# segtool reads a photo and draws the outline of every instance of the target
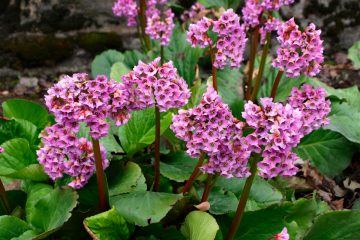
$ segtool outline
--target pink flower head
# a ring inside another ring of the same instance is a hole
[[[242,137],[242,128],[244,124],[233,117],[228,106],[222,102],[217,93],[210,85],[203,96],[200,105],[194,108],[186,110],[179,110],[178,114],[173,115],[173,122],[170,127],[177,137],[185,141],[188,149],[187,152],[191,157],[198,157],[204,152],[209,158],[208,162],[200,168],[202,171],[210,174],[217,173],[226,177],[245,177],[249,175],[249,171],[247,166],[247,162],[251,152],[248,149],[246,143]]]
[[[320,38],[321,30],[316,30],[315,25],[311,23],[308,27],[306,27],[304,32],[300,31],[293,18],[282,24],[278,29],[278,39],[280,46],[277,52],[277,58],[273,60],[272,65],[277,68],[285,72],[288,77],[297,77],[303,74],[307,76],[316,76],[320,71],[321,65],[324,61],[323,52],[323,42]]]
[[[281,232],[277,234],[273,237],[270,239],[279,240],[289,240],[290,238],[290,236],[289,235],[286,227],[285,226]]]
[[[295,154],[290,152],[292,148],[296,146],[300,141],[301,137],[302,117],[301,111],[292,107],[288,104],[284,105],[280,103],[274,103],[271,98],[263,98],[260,100],[261,106],[256,105],[250,101],[245,104],[245,108],[243,115],[248,125],[254,129],[254,132],[247,136],[248,141],[254,146],[259,146],[251,150],[258,153],[262,152],[260,146],[263,146],[263,153],[262,151],[263,160],[257,164],[260,169],[261,169],[260,176],[267,178],[271,178],[279,175],[284,176],[291,176],[296,174],[297,170],[294,163],[298,158]]]
[[[259,25],[260,23],[260,16],[262,13],[264,9],[263,5],[258,2],[260,1],[256,0],[246,0],[245,5],[242,10],[244,25],[245,23],[246,28],[253,28]]]
[[[174,21],[173,23],[174,14],[171,9],[160,5],[164,5],[167,1],[148,0],[147,3],[146,18],[147,16],[147,25],[145,31],[150,37],[151,39],[156,40],[160,40],[160,45],[165,46],[169,44],[171,35],[173,30],[175,26]]]
[[[205,7],[199,3],[194,3],[189,10],[185,10],[181,16],[182,17],[180,17],[183,22],[188,21],[186,20],[192,19],[198,14],[202,11],[205,10]]]
[[[187,34],[187,41],[194,47],[198,46],[202,48],[212,45],[212,41],[207,33],[211,26],[213,32],[217,33],[218,37],[216,44],[217,50],[215,54],[214,66],[219,69],[223,69],[226,65],[230,65],[233,69],[239,67],[243,59],[243,55],[245,48],[245,44],[247,40],[244,30],[240,25],[240,17],[231,9],[227,9],[218,20],[211,20],[205,17],[201,20],[196,23],[189,26],[189,30]]]
[[[68,185],[74,188],[81,188],[86,184],[95,171],[95,162],[92,144],[87,139],[83,138],[78,139],[75,133],[70,130],[65,126],[60,124],[56,124],[45,129],[42,133],[43,146],[37,151],[39,163],[43,165],[45,171],[51,179],[55,180],[64,176],[65,175],[72,177],[72,181]],[[100,145],[101,155],[103,162],[103,167],[105,168],[110,164],[106,159],[106,153],[104,148]]]
[[[268,19],[262,27],[260,28],[261,44],[265,44],[266,34],[271,32],[276,31],[278,30],[282,23],[282,21],[274,17],[270,17],[272,18],[268,18]]]
[[[159,107],[160,111],[166,111],[171,108],[176,108],[184,106],[187,103],[190,96],[190,92],[186,83],[178,74],[171,61],[159,66],[160,57],[148,64],[146,64],[140,61],[138,65],[134,67],[133,71],[130,72],[122,77],[123,82],[125,86],[127,96],[129,100],[129,108],[133,110],[139,110],[155,106]]]
[[[308,134],[312,131],[329,124],[328,114],[329,114],[331,110],[330,105],[330,100],[326,100],[326,91],[322,88],[318,88],[314,89],[311,85],[303,84],[302,89],[294,88],[292,90],[291,95],[288,99],[289,104],[293,107],[299,109],[302,113],[302,120],[303,122],[302,131],[304,135]]]
[[[0,153],[6,152],[5,151],[5,149],[1,147],[0,148]]]
[[[136,18],[138,14],[138,7],[135,0],[117,0],[114,4],[112,9],[115,16],[123,17],[121,16],[123,16],[127,18],[127,24],[129,27],[133,27],[136,26],[137,22],[136,23]]]
[[[57,122],[63,124],[74,132],[78,131],[79,127],[79,122],[85,122],[90,129],[90,134],[94,139],[98,139],[107,135],[109,126],[105,118],[112,117],[118,126],[126,123],[130,116],[127,110],[127,102],[124,95],[122,85],[112,80],[108,80],[105,76],[99,76],[93,80],[89,79],[87,74],[81,73],[70,76],[64,76],[59,82],[49,89],[45,98],[45,102],[47,107],[55,116]]]
[[[294,0],[265,0],[262,2],[262,6],[263,6],[265,10],[271,11],[275,11],[279,10],[281,6],[293,4],[296,1]]]

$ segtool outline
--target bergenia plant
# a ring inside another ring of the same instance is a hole
[[[203,1],[194,4],[188,9],[174,1],[158,0],[116,0],[112,9],[115,17],[126,17],[127,27],[137,27],[140,43],[137,49],[124,52],[109,50],[97,56],[92,64],[92,73],[75,73],[61,76],[58,82],[49,88],[41,105],[22,100],[9,100],[3,103],[3,114],[0,119],[0,177],[0,229],[0,239],[42,239],[54,234],[49,238],[93,239],[188,239],[192,240],[237,239],[282,240],[299,239],[360,239],[360,213],[356,211],[330,211],[345,203],[343,195],[350,195],[351,181],[357,177],[348,173],[356,164],[344,171],[358,151],[359,135],[356,118],[359,114],[360,92],[355,88],[336,90],[316,79],[325,61],[321,31],[313,23],[305,24],[294,18],[284,19],[277,12],[284,6],[291,7],[295,0],[244,0],[242,10],[236,1]],[[351,206],[358,207],[356,194],[351,192]],[[329,224],[335,231],[326,231]],[[228,2],[221,8],[220,2]],[[17,186],[9,192],[9,186]]]

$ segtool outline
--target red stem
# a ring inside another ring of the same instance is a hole
[[[99,140],[92,139],[92,142],[95,160],[96,172],[98,188],[99,201],[99,205],[100,209],[102,212],[107,211],[109,206],[107,200],[106,191],[105,176],[103,167],[102,162]]]
[[[146,23],[146,15],[145,17],[146,9],[146,0],[140,0],[139,16],[140,22],[141,31],[143,40],[144,40],[147,50],[149,51],[151,50],[151,46],[149,36],[145,33]]]
[[[0,178],[0,199],[5,210],[8,215],[11,214],[11,210],[10,205],[8,201],[8,198],[7,197],[5,188]]]
[[[155,132],[155,144],[154,148],[155,153],[154,170],[154,178],[153,191],[155,192],[159,191],[160,181],[160,136],[160,112],[158,107],[156,105],[155,110],[155,119],[156,123]]]
[[[283,71],[279,70],[275,79],[274,82],[271,92],[271,96],[270,96],[273,100],[274,102],[275,100],[276,93],[279,85],[279,83],[283,74]]]
[[[249,63],[248,80],[246,94],[246,100],[249,100],[251,96],[252,88],[252,80],[254,68],[256,52],[258,43],[260,26],[258,25],[255,29],[253,34],[252,41],[253,39],[250,51]]]
[[[199,159],[197,164],[194,169],[194,170],[184,186],[184,187],[181,192],[184,193],[188,192],[188,191],[192,185],[196,178],[200,170],[199,168],[201,167],[203,163],[205,158],[205,154],[203,152]]]
[[[212,75],[213,87],[216,92],[218,88],[217,85],[217,70],[215,66],[214,67],[215,55],[215,50],[211,45],[210,43],[210,53],[212,68]]]
[[[207,178],[203,194],[201,200],[201,202],[203,202],[207,201],[212,187],[213,185],[212,183],[213,175],[209,174]]]

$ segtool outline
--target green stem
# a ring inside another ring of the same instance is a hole
[[[199,158],[198,162],[194,169],[194,170],[184,186],[183,190],[182,188],[182,193],[184,193],[188,192],[193,183],[198,175],[200,170],[199,168],[201,167],[204,161],[206,155],[204,154],[206,153],[202,153],[200,157]]]
[[[109,206],[108,203],[106,194],[106,190],[105,175],[102,163],[99,140],[93,139],[92,138],[92,142],[95,160],[96,172],[98,188],[99,202],[99,206],[101,211],[103,212],[107,210]]]
[[[217,87],[217,70],[215,66],[214,67],[215,55],[215,50],[210,44],[210,53],[212,68],[212,75],[213,87],[216,92],[218,88]]]
[[[232,222],[228,233],[225,239],[226,240],[230,240],[234,239],[234,237],[239,227],[241,220],[243,216],[246,204],[248,199],[252,184],[257,172],[257,164],[259,160],[260,156],[261,155],[256,155],[252,160],[250,169],[251,175],[247,179],[245,183],[244,187],[242,191],[241,196],[235,216]]]
[[[155,132],[155,144],[154,148],[155,153],[154,168],[154,178],[153,191],[155,192],[159,191],[160,181],[160,112],[158,107],[156,105],[155,110],[155,119],[156,123]]]
[[[269,48],[271,39],[271,34],[269,31],[266,35],[266,42],[263,48],[260,64],[259,71],[256,80],[254,88],[252,92],[251,99],[253,101],[254,101],[257,95],[260,86],[264,71]]]
[[[8,201],[8,200],[4,186],[0,178],[0,199],[5,210],[8,215],[11,214],[11,210],[10,205]]]
[[[283,71],[279,70],[279,71],[276,76],[271,92],[271,96],[270,96],[273,100],[274,102],[275,100],[276,93],[279,85],[279,83],[283,74]]]
[[[146,14],[145,16],[146,10],[146,0],[140,0],[139,16],[140,20],[140,24],[142,36],[145,43],[145,44],[147,51],[150,51],[151,49],[151,45],[149,37],[145,32],[146,26]]]
[[[162,44],[160,47],[160,55],[161,59],[160,62],[162,66],[164,62],[165,62],[164,55],[164,47]]]
[[[251,96],[252,88],[252,80],[254,68],[256,52],[258,43],[260,26],[258,25],[255,29],[253,34],[252,41],[253,39],[250,51],[249,64],[248,79],[246,95],[246,100],[249,100]]]

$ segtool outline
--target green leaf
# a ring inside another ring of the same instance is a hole
[[[256,210],[270,205],[275,203],[279,203],[283,198],[281,193],[266,181],[259,177],[255,177],[252,187],[250,191],[249,200],[246,207],[247,210]],[[225,190],[233,192],[236,196],[240,197],[243,188],[246,180],[244,179],[236,179],[238,178],[227,179],[223,177],[219,177],[214,185],[224,189]]]
[[[190,88],[191,94],[191,96],[185,108],[187,109],[192,108],[200,104],[203,94],[205,93],[207,89],[207,85],[203,83],[200,82],[202,81],[195,81],[193,86]]]
[[[302,76],[295,78],[289,78],[284,75],[286,74],[284,74],[281,79],[278,87],[275,99],[277,101],[285,101],[290,94],[293,87],[299,87],[304,83],[307,81],[307,77],[303,76]],[[269,74],[264,76],[268,76],[267,80],[266,78],[266,83],[262,85],[260,89],[257,97],[259,99],[263,97],[270,97],[274,81],[278,72],[278,70],[273,68],[271,68]]]
[[[186,216],[185,221],[181,228],[181,233],[187,238],[185,239],[194,240],[211,240],[215,239],[216,234],[219,229],[219,226],[214,218],[209,214],[205,212],[199,211],[193,211]]]
[[[137,225],[142,226],[146,226],[152,223],[156,223],[160,221],[169,212],[172,207],[182,196],[177,194],[164,193],[143,191],[138,191],[116,196],[110,198],[111,205],[115,207],[118,212],[128,221]]]
[[[360,211],[334,211],[325,214],[317,218],[317,219],[312,227],[303,239],[306,240],[320,240],[324,239],[329,240],[351,240],[360,239]]]
[[[198,2],[203,5],[207,8],[220,7],[224,7],[225,9],[232,8],[235,10],[237,9],[241,2],[240,0],[199,0]]]
[[[182,31],[180,25],[176,25],[173,32],[169,46],[165,50],[165,59],[173,61],[174,65],[178,71],[179,75],[183,77],[189,86],[191,86],[195,78],[196,66],[198,62],[204,51],[204,49],[196,48],[192,48],[190,44],[187,43],[186,38],[186,33]]]
[[[0,216],[0,240],[8,240],[14,238],[16,238],[21,235],[26,231],[31,229],[27,223],[16,217],[12,216]]]
[[[110,74],[110,78],[118,82],[122,82],[122,81],[121,77],[129,72],[131,70],[122,62],[116,62],[116,63],[112,65]]]
[[[18,99],[11,99],[2,103],[3,112],[5,117],[12,118],[21,119],[26,120],[32,123],[40,129],[43,129],[49,122],[49,115],[45,108],[39,104],[30,101]]]
[[[124,63],[129,69],[133,69],[134,67],[134,66],[138,65],[138,61],[140,60],[144,60],[146,57],[145,55],[140,52],[136,50],[133,50],[129,51],[125,51],[124,56]]]
[[[354,146],[344,137],[341,134],[328,130],[319,129],[304,137],[298,147],[293,150],[296,153],[304,160],[310,160],[311,164],[315,166],[321,173],[326,175],[330,177],[333,177],[341,173],[350,163],[355,150]]]
[[[109,186],[109,196],[113,196],[125,193],[128,193],[136,190],[139,191],[146,191],[146,186],[141,169],[138,164],[132,162],[128,162],[125,166],[121,166],[119,161],[115,166],[116,167],[111,166],[111,170],[113,174],[110,173],[108,182]]]
[[[352,60],[354,67],[358,69],[360,68],[360,41],[357,41],[348,51],[348,57],[351,61]]]
[[[0,175],[15,178],[24,179],[28,179],[36,181],[40,181],[48,179],[41,166],[37,163],[35,151],[31,149],[29,144],[27,140],[22,138],[15,138],[1,144],[1,147],[6,150],[0,156]]]
[[[6,141],[15,138],[23,138],[27,140],[31,144],[36,144],[38,140],[38,138],[37,127],[32,123],[26,120],[20,119],[16,119],[8,120],[0,119],[0,144],[1,144]]]
[[[164,227],[161,223],[155,223],[157,224],[152,224],[145,227],[139,228],[136,233],[137,233],[137,239],[158,239],[177,240],[185,240],[185,239],[181,233],[177,230],[175,226]]]
[[[98,75],[106,75],[109,79],[110,77],[111,68],[115,62],[122,62],[124,61],[124,57],[122,53],[118,51],[114,50],[107,50],[96,56],[91,65],[91,71],[92,75],[94,78]]]
[[[154,108],[150,108],[142,110],[133,112],[131,118],[128,123],[118,128],[118,132],[119,138],[126,153],[131,156],[138,151],[144,148],[155,141],[155,112]],[[172,114],[170,113],[162,114],[161,120],[161,134],[170,126],[172,118]]]
[[[126,240],[130,237],[130,231],[128,227],[127,223],[124,218],[120,215],[118,213],[113,207],[111,210],[101,213],[91,217],[89,217],[84,220],[84,224],[88,231],[89,231],[99,240],[107,240],[111,239]]]
[[[59,228],[70,218],[71,214],[70,212],[74,209],[77,204],[78,196],[76,192],[69,188],[61,188],[51,189],[51,187],[41,184],[43,185],[38,185],[31,190],[26,206],[26,212],[27,220],[35,229],[39,229],[43,232],[53,231]]]
[[[219,215],[234,212],[236,211],[238,204],[238,200],[234,193],[233,193],[229,191],[225,191],[219,187],[213,187],[209,196],[210,209],[209,210],[210,213],[215,215]]]
[[[185,153],[180,151],[166,156],[166,158],[161,162],[160,167],[160,171],[162,175],[168,178],[177,182],[182,182],[188,179],[193,171],[197,163],[197,160],[190,157]]]

